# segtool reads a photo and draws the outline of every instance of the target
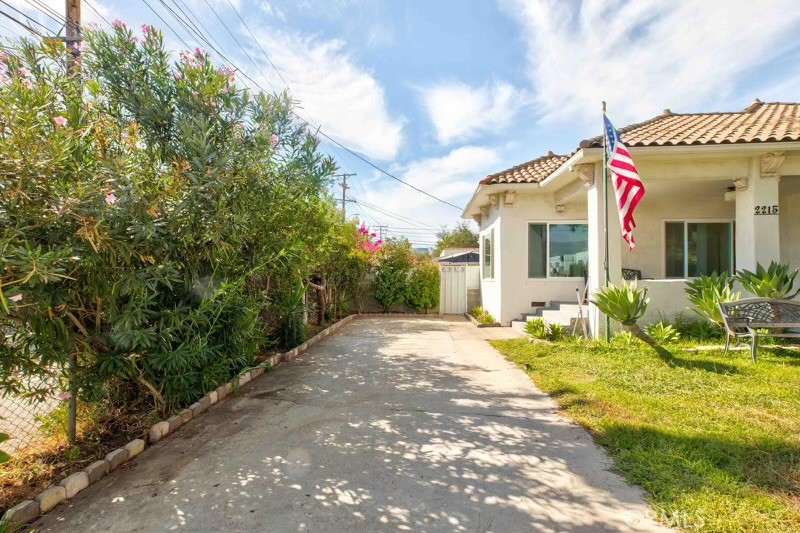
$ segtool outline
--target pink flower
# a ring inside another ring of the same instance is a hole
[[[122,30],[126,28],[126,26],[124,22],[119,19],[115,19],[112,23],[113,28],[118,30]]]
[[[219,69],[219,73],[227,77],[229,83],[233,83],[235,80],[235,71],[232,69],[228,67],[223,67]]]
[[[146,24],[142,24],[141,27],[141,28],[143,35],[148,36],[150,35],[152,29],[150,25]]]
[[[88,49],[88,45],[86,41],[81,41],[74,43],[69,47],[76,52],[84,52]]]
[[[114,204],[115,203],[117,199],[113,192],[111,192],[105,196],[105,202],[110,205]]]
[[[22,294],[18,294],[8,298],[13,302],[18,302],[22,300],[23,298]]]
[[[8,54],[4,51],[0,51],[0,62],[5,63],[8,61]]]
[[[62,400],[68,400],[72,398],[72,394],[70,392],[66,391],[59,393],[58,398]]]
[[[175,76],[176,80],[180,80],[183,78],[183,74],[181,71],[177,71],[175,74]]]
[[[31,74],[30,70],[24,67],[20,67],[19,70],[20,75],[24,77],[29,77]]]
[[[32,83],[29,79],[25,79],[20,83],[27,89],[32,89],[33,85]]]
[[[62,127],[66,125],[67,123],[67,119],[62,116],[58,116],[53,118],[54,122],[57,127]]]
[[[220,88],[220,93],[223,94],[227,94],[229,93],[229,89],[227,88],[222,88],[221,90]]]
[[[198,47],[199,48],[196,48],[194,52],[194,56],[198,59],[202,59],[206,58],[207,54],[206,50]]]
[[[279,139],[278,135],[274,134],[271,137],[271,141],[273,146],[275,146],[278,144],[279,140]]]

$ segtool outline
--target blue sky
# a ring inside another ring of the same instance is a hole
[[[740,110],[757,97],[765,101],[797,101],[800,94],[800,11],[795,0],[746,1],[738,0],[586,0],[435,0],[232,0],[277,68],[279,77],[242,25],[228,0],[163,0],[170,5],[187,6],[215,36],[235,64],[266,87],[281,90],[287,85],[302,107],[300,115],[321,126],[325,132],[393,174],[456,205],[465,205],[481,177],[547,153],[570,153],[582,139],[601,133],[600,100],[609,101],[609,115],[618,127],[653,116],[668,107],[674,112]],[[343,172],[355,172],[349,195],[377,207],[349,204],[348,214],[358,214],[370,225],[387,225],[392,235],[405,235],[418,245],[433,242],[434,228],[458,222],[460,213],[386,177],[344,151],[324,143],[323,148],[336,158]],[[142,0],[84,0],[84,21],[104,24],[90,7],[96,8],[108,21],[118,18],[137,28],[145,21],[165,30],[172,50],[186,48]],[[59,25],[32,7],[41,2],[63,13],[64,0],[8,0],[56,33]],[[187,35],[165,10],[161,0],[147,0],[191,46],[206,46]],[[257,69],[222,26],[207,3],[219,14],[258,65]],[[1,20],[0,35],[10,36],[14,22]]]

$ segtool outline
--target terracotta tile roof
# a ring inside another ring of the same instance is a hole
[[[754,103],[743,111],[729,112],[685,114],[675,114],[667,110],[661,115],[644,122],[628,126],[619,130],[623,140],[627,146],[657,146],[704,145],[767,142],[800,141],[800,103],[763,103],[757,99]],[[602,147],[602,136],[580,142],[580,148]]]
[[[537,183],[543,180],[565,162],[569,159],[570,155],[556,155],[550,152],[546,155],[497,173],[488,176],[479,183],[482,185],[489,185],[505,183]]]

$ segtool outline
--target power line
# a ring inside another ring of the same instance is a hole
[[[0,10],[0,15],[4,16],[13,22],[17,24],[29,32],[41,38],[45,38],[41,33],[5,12]]]
[[[389,172],[378,166],[322,131],[320,126],[318,133],[333,143],[337,145],[352,155],[381,173],[431,198],[444,204],[460,210],[464,208],[440,198],[401,179]],[[267,60],[276,72],[288,89],[290,89],[289,85],[283,77],[264,49],[255,37],[253,33],[238,11],[234,4],[229,0],[228,1],[231,7],[247,30],[262,52]],[[313,125],[301,117],[298,117],[310,126]],[[233,37],[233,35],[221,19],[220,20]],[[210,5],[207,0],[205,0],[214,13],[216,13]],[[239,41],[234,37],[237,42]]]
[[[3,0],[0,0],[0,2],[8,7],[23,17],[27,19],[41,27],[46,31],[49,31],[49,28],[45,25],[41,23],[37,20],[14,6]],[[3,13],[5,15],[13,20],[14,20],[9,14]],[[20,24],[23,23],[20,21],[16,21]]]

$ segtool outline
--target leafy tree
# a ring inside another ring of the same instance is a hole
[[[479,245],[479,238],[478,233],[473,230],[467,222],[463,221],[457,223],[453,229],[449,229],[445,226],[437,234],[437,242],[431,253],[433,257],[439,257],[442,251],[446,248],[477,248]]]

